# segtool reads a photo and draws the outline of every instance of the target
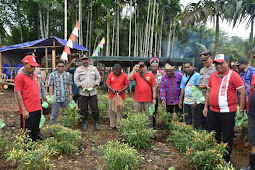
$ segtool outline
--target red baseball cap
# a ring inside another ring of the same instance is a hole
[[[32,55],[28,55],[24,57],[21,61],[29,64],[32,66],[36,66],[34,67],[39,66],[40,66],[36,61],[35,57]]]

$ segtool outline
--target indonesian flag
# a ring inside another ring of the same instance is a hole
[[[79,29],[80,30],[79,22],[77,21],[76,25],[73,30],[65,46],[62,54],[60,59],[66,61],[68,61],[68,54],[71,55],[71,51],[70,48],[73,49],[73,43],[77,42],[76,41],[76,36],[77,38],[79,34],[78,33]]]
[[[181,57],[182,59],[184,57],[182,52]]]

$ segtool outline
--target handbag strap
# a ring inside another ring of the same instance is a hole
[[[139,72],[139,74],[146,83],[148,84],[151,89],[152,95],[152,99],[153,97],[153,92],[151,84],[145,79],[143,75]]]
[[[190,75],[190,76],[188,80],[186,81],[185,86],[186,87],[188,83],[192,76],[193,76],[194,72]]]

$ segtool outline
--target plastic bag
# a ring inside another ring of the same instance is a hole
[[[194,84],[192,87],[192,96],[195,100],[197,104],[199,104],[205,101],[204,95],[203,94],[198,88],[198,86],[197,88]]]
[[[46,97],[49,104],[52,105],[56,102],[55,101],[53,94],[50,98],[50,95],[47,95]]]
[[[44,124],[46,119],[44,115],[41,113],[41,117],[39,126],[40,130]]]
[[[119,94],[116,94],[113,99],[112,102],[112,110],[113,112],[117,112],[118,108],[123,107],[124,103],[124,102]]]
[[[248,116],[247,115],[245,110],[244,112],[244,116],[240,119],[238,119],[238,116],[237,116],[239,112],[239,106],[237,106],[237,109],[235,119],[235,126],[241,126],[244,122],[244,121],[248,120]]]
[[[5,125],[5,124],[2,118],[0,118],[0,129],[2,129]]]
[[[42,107],[46,109],[47,109],[49,105],[48,104],[47,102],[43,101],[42,103]]]
[[[155,105],[153,103],[149,108],[149,114],[152,115],[153,115],[153,114],[155,111]]]
[[[69,104],[69,108],[74,109],[75,109],[77,105],[73,99]]]

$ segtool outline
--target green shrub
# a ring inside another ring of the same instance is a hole
[[[129,97],[126,95],[126,97],[124,107],[124,112],[126,113],[130,113],[134,112],[134,99]]]
[[[131,147],[127,144],[124,144],[117,141],[118,142],[113,142],[109,141],[104,145],[102,145],[98,147],[98,151],[103,154],[103,157],[106,162],[106,169],[109,170],[126,170],[133,169],[131,170],[138,169],[139,169],[139,165],[140,163],[143,159],[143,157],[139,155],[138,151]]]
[[[10,150],[11,143],[10,140],[11,136],[10,138],[11,134],[8,132],[4,132],[4,135],[2,131],[0,131],[0,149],[1,147],[0,152],[0,158],[7,156],[5,155],[8,150]]]
[[[109,94],[98,94],[98,106],[100,113],[101,116],[104,116],[109,114]]]
[[[59,123],[64,126],[66,127],[73,128],[74,128],[74,126],[78,125],[79,121],[80,121],[82,116],[80,115],[79,110],[79,109],[64,108],[60,110],[60,114],[61,112],[59,119]]]
[[[154,137],[155,133],[155,131],[149,128],[148,129],[149,122],[148,115],[144,113],[129,113],[127,119],[121,119],[119,123],[120,123],[120,128],[125,141],[129,143],[132,147],[133,146],[138,149],[141,148],[148,146],[148,143],[150,139]]]
[[[44,128],[43,129],[47,135],[52,135],[55,137],[53,138],[49,138],[43,141],[43,143],[44,143],[53,149],[60,154],[66,154],[70,155],[76,153],[78,150],[79,143],[82,141],[81,132],[78,130],[73,130],[71,129],[58,124],[50,126],[49,125]]]
[[[15,136],[15,139],[11,146],[10,150],[6,153],[7,157],[7,161],[10,161],[12,166],[17,164],[18,162],[18,169],[24,169],[28,170],[39,169],[53,169],[55,165],[51,162],[50,157],[56,154],[54,150],[50,149],[48,145],[45,145],[34,142],[29,138],[27,132],[25,135],[25,139],[22,134],[23,133],[19,133],[19,134]]]
[[[222,157],[222,156],[228,152],[226,150],[227,144],[222,143],[218,144],[215,139],[214,134],[214,132],[208,133],[207,131],[203,130],[198,130],[200,131],[194,130],[192,126],[187,125],[184,123],[176,122],[172,122],[170,125],[170,134],[168,140],[172,141],[173,143],[180,151],[185,153],[187,158],[191,164],[192,164],[198,169],[202,169],[206,170],[213,169],[219,169],[222,167],[226,167],[230,169],[233,168],[227,164],[226,163]]]

